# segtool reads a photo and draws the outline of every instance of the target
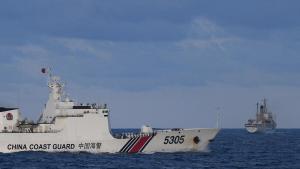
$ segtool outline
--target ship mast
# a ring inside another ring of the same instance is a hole
[[[264,97],[263,101],[264,107],[264,113],[265,113],[269,112],[267,110],[266,99]]]
[[[49,78],[48,81],[48,86],[50,90],[49,97],[44,110],[38,122],[41,123],[51,123],[51,122],[55,116],[58,110],[57,109],[58,103],[62,101],[62,92],[64,85],[65,84],[61,83],[60,78],[52,75],[50,67],[49,69],[47,69],[43,68],[42,71],[43,74],[47,74]]]
[[[260,121],[259,120],[259,102],[257,102],[257,104],[255,105],[257,105],[256,118],[256,122]]]

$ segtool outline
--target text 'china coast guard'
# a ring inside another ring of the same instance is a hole
[[[139,133],[125,133],[113,134],[111,130],[109,115],[109,110],[106,104],[101,105],[95,104],[78,104],[69,98],[64,91],[64,85],[58,76],[53,76],[49,69],[42,68],[42,73],[47,74],[49,78],[48,86],[50,90],[49,97],[44,109],[38,121],[36,122],[22,119],[18,108],[0,107],[0,152],[6,153],[24,151],[37,151],[58,152],[62,151],[77,152],[82,151],[94,153],[99,153],[103,152],[116,153],[163,152],[192,151],[199,151],[204,150],[207,146],[215,137],[219,131],[218,128],[170,129],[153,129],[149,126],[143,125]]]

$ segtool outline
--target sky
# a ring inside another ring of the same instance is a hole
[[[220,113],[220,127],[225,128],[243,128],[244,123],[250,118],[255,118],[256,102],[267,98],[269,107],[276,115],[279,128],[300,128],[300,106],[300,1],[264,0],[241,1],[237,0],[218,1],[214,0],[126,0],[41,0],[2,0],[0,4],[0,74],[1,78],[0,89],[0,107],[20,107],[23,117],[37,120],[48,98],[47,78],[39,72],[42,67],[51,67],[53,74],[59,75],[66,85],[66,90],[70,97],[78,102],[107,103],[111,109],[110,115],[112,128],[138,128],[144,124],[160,128],[173,128],[216,127],[217,118]]]

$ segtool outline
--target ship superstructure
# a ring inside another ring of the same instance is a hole
[[[48,70],[42,69],[43,74],[48,72],[49,78],[48,88],[50,89],[49,98],[41,115],[37,123],[22,119],[18,108],[10,108],[0,107],[0,152],[37,151],[46,151],[50,152],[65,151],[75,152],[76,151],[83,151],[95,153],[107,152],[112,153],[120,152],[125,153],[152,152],[198,151],[205,149],[209,142],[213,140],[219,131],[219,128],[173,129],[157,130],[145,125],[141,129],[139,133],[125,133],[114,135],[111,130],[109,114],[110,112],[106,104],[101,105],[95,104],[78,104],[67,97],[63,90],[64,85],[57,76],[53,76]]]
[[[247,123],[245,125],[246,130],[250,133],[256,133],[260,132],[260,133],[264,132],[273,131],[276,127],[277,125],[274,116],[272,112],[268,110],[267,106],[267,102],[265,98],[264,98],[261,103],[257,103],[256,119],[249,119]]]

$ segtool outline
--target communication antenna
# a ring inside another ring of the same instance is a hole
[[[217,107],[217,120],[216,127],[219,128],[220,128],[220,118],[221,116],[220,107]]]
[[[21,88],[19,86],[17,96],[17,107],[20,108],[21,92]]]

